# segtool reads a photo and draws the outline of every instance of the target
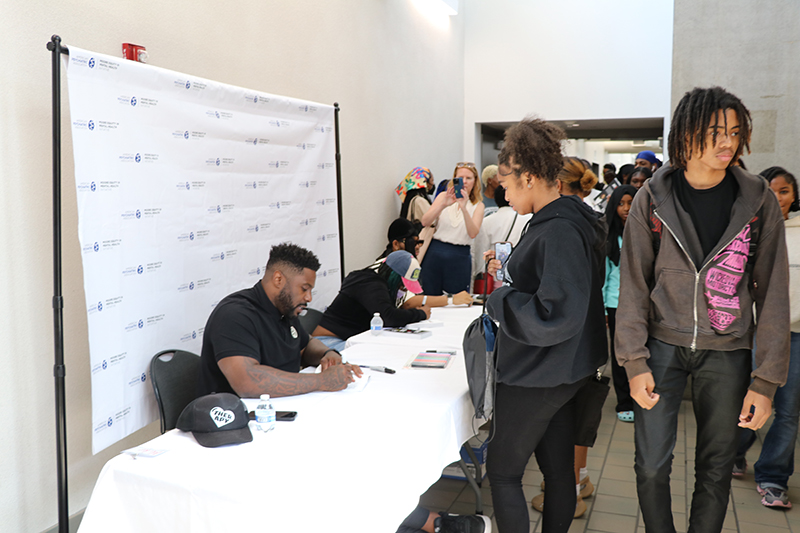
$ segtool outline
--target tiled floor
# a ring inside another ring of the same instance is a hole
[[[595,446],[589,450],[587,467],[595,489],[594,494],[585,500],[588,510],[582,517],[573,521],[570,532],[645,533],[636,495],[633,462],[633,424],[618,421],[614,411],[615,400],[613,388],[604,406],[603,419]],[[758,431],[759,438],[748,453],[748,473],[743,480],[733,480],[732,492],[723,531],[747,533],[763,533],[800,532],[800,507],[787,511],[764,508],[760,503],[760,497],[756,491],[751,466],[758,458],[762,441],[769,425]],[[674,454],[672,481],[672,506],[676,531],[687,532],[687,520],[694,480],[694,452],[696,426],[690,401],[684,401],[679,418],[678,439]],[[421,504],[433,510],[462,514],[475,513],[475,494],[466,482],[441,478],[421,497]],[[533,457],[523,479],[523,489],[528,500],[539,494],[542,476]],[[485,515],[494,516],[488,479],[484,479],[482,488]],[[790,481],[789,497],[795,504],[800,505],[800,476],[794,476]],[[541,532],[541,514],[530,508],[531,531]]]

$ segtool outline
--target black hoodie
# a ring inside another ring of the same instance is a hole
[[[506,285],[493,291],[487,303],[489,314],[499,322],[498,345],[497,381],[509,385],[531,387],[551,387],[575,382],[594,373],[608,358],[602,294],[603,277],[602,272],[606,232],[605,223],[576,196],[562,196],[537,212],[505,265]]]

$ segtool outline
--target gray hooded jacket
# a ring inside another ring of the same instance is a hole
[[[649,336],[675,346],[726,351],[751,348],[755,334],[757,347],[751,390],[772,398],[778,386],[785,384],[789,358],[789,323],[788,268],[783,219],[776,199],[765,180],[736,167],[731,168],[740,188],[732,209],[730,222],[720,241],[697,269],[692,257],[702,257],[700,242],[689,216],[673,193],[672,174],[677,170],[666,164],[636,195],[624,230],[620,269],[620,296],[616,319],[615,347],[617,360],[625,368],[629,378],[650,371],[646,360],[651,356],[645,344]],[[654,236],[650,226],[650,199],[654,204],[652,223],[662,226],[659,252],[656,257],[653,245]],[[753,221],[760,211],[762,218],[755,236]],[[751,257],[751,237],[757,244],[755,257]]]

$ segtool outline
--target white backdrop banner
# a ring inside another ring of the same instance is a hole
[[[92,379],[93,454],[157,419],[157,411],[148,373],[149,360],[160,350],[178,348],[199,354],[205,323],[212,309],[225,295],[253,285],[262,277],[271,246],[288,240],[314,251],[321,261],[312,306],[323,310],[337,293],[340,283],[340,264],[335,162],[334,107],[258,92],[71,47],[67,67],[79,220],[79,236],[82,253]]]

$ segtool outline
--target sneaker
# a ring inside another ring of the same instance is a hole
[[[759,484],[756,485],[757,490],[762,496],[761,504],[767,507],[790,509],[793,506],[789,500],[787,491],[776,487],[763,487]]]
[[[617,416],[620,421],[628,423],[633,423],[634,421],[634,412],[632,411],[622,411],[617,413]]]
[[[742,458],[737,458],[734,463],[732,470],[733,477],[737,478],[741,478],[745,476],[747,467],[747,461],[743,456]]]
[[[434,520],[434,531],[437,533],[491,533],[492,529],[491,521],[488,517],[481,515],[457,515],[440,512],[439,517]]]
[[[576,507],[574,515],[574,519],[583,516],[587,510],[587,506],[582,497],[578,495],[576,503]],[[544,493],[536,496],[531,500],[531,507],[539,512],[543,512],[544,502]]]

